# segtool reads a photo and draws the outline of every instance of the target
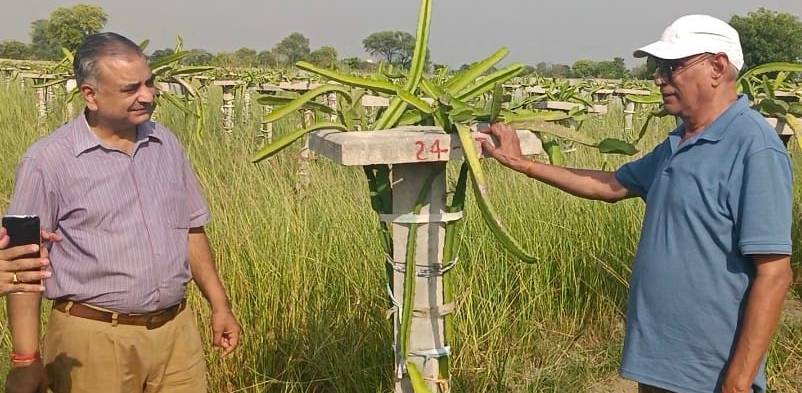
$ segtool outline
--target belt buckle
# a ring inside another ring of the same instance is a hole
[[[167,312],[162,312],[149,316],[148,316],[145,324],[146,328],[150,330],[158,328],[162,326],[167,323],[170,319]]]

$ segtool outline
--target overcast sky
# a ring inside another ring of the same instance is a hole
[[[477,60],[503,46],[509,47],[511,53],[506,60],[534,64],[541,61],[570,64],[579,59],[603,60],[621,56],[631,65],[638,64],[631,56],[633,49],[657,39],[664,28],[679,15],[705,13],[727,20],[733,15],[742,15],[761,6],[802,16],[802,0],[724,0],[712,1],[690,0],[647,0],[597,1],[555,0],[546,2],[529,0],[434,0],[430,45],[434,62],[456,66]],[[386,30],[404,30],[414,34],[419,1],[415,0],[226,0],[219,1],[185,0],[92,1],[33,0],[0,0],[0,40],[11,39],[29,42],[28,30],[31,21],[46,17],[58,6],[82,3],[100,5],[110,17],[105,30],[118,32],[136,41],[151,38],[150,50],[173,46],[177,34],[185,39],[185,48],[202,48],[213,52],[248,47],[258,50],[269,49],[290,32],[298,31],[309,38],[313,50],[324,45],[334,46],[342,57],[366,57],[361,42],[369,33]]]

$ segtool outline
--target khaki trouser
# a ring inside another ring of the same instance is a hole
[[[44,339],[43,353],[51,390],[56,393],[203,393],[207,390],[206,369],[201,341],[191,310],[187,307],[172,320],[158,328],[150,330],[143,326],[117,325],[68,315],[56,310],[52,310]]]

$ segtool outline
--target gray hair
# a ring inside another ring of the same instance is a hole
[[[740,72],[737,67],[736,67],[730,63],[730,77],[733,81],[737,81],[740,75]]]
[[[73,66],[75,78],[79,86],[86,82],[96,82],[97,62],[102,58],[108,56],[116,56],[133,54],[145,57],[141,48],[136,44],[124,36],[110,32],[105,32],[88,35],[78,48],[74,56]]]

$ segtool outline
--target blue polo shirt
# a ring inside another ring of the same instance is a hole
[[[785,149],[777,134],[760,114],[749,108],[747,98],[742,96],[699,135],[679,144],[685,128],[681,125],[650,153],[621,167],[615,174],[619,182],[647,203],[640,240],[631,274],[623,357],[620,372],[623,377],[672,391],[686,393],[717,393],[736,339],[739,323],[744,310],[748,288],[755,275],[751,254],[791,254],[792,179],[790,162]],[[765,392],[764,361],[752,388],[758,393]]]

